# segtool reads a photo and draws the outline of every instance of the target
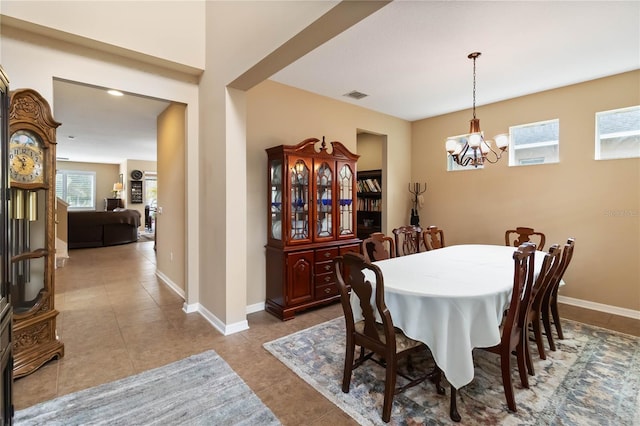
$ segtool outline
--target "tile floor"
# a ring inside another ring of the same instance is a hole
[[[153,242],[141,242],[119,246],[90,249],[72,250],[66,266],[56,271],[56,307],[59,311],[58,331],[65,348],[65,357],[49,362],[32,374],[16,380],[14,384],[13,401],[16,410],[65,394],[148,370],[209,349],[218,352],[285,425],[352,425],[356,423],[262,348],[263,343],[342,315],[339,303],[299,314],[293,320],[282,322],[264,311],[248,315],[249,330],[224,337],[197,313],[185,314],[182,310],[183,300],[156,278]],[[562,305],[561,313],[564,317],[640,336],[640,321]]]

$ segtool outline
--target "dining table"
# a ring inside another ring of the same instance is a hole
[[[393,319],[394,325],[402,330],[408,337],[425,343],[429,348],[437,365],[444,374],[452,389],[451,417],[455,420],[460,419],[455,402],[455,391],[471,382],[474,377],[473,349],[494,346],[502,340],[499,327],[511,296],[514,278],[514,265],[513,254],[517,247],[494,245],[464,244],[372,262],[382,270],[385,290],[385,301]],[[535,256],[536,274],[540,270],[545,252],[536,251]],[[361,313],[359,306],[352,303],[356,317]],[[366,279],[374,279],[373,274]]]

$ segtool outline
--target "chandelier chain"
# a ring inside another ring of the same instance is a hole
[[[476,119],[476,60],[477,56],[473,56],[473,119]]]

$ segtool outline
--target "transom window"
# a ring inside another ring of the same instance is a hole
[[[91,171],[63,170],[56,171],[56,196],[66,202],[69,206],[69,210],[95,210],[95,192],[96,173]]]
[[[625,108],[601,112],[596,113],[596,121],[595,160],[601,160],[614,159],[635,158],[640,157],[640,106]]]
[[[519,166],[555,163],[559,162],[559,119],[545,121],[510,127],[509,166]]]

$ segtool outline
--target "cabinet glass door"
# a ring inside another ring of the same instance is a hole
[[[282,196],[283,182],[282,177],[283,167],[282,160],[278,159],[270,162],[269,168],[270,194],[271,209],[269,229],[271,238],[278,240],[282,240]]]
[[[291,181],[290,184],[290,219],[289,227],[292,241],[309,239],[309,213],[308,209],[309,197],[309,182],[310,168],[304,160],[298,159],[294,164],[290,172]]]
[[[333,208],[332,210],[333,190],[333,173],[331,168],[328,163],[324,162],[318,168],[316,176],[316,219],[316,237],[330,237],[333,235],[332,219]]]
[[[339,200],[339,235],[354,235],[354,221],[353,198],[354,176],[350,166],[346,164],[340,168],[338,176],[339,180],[338,184]]]

